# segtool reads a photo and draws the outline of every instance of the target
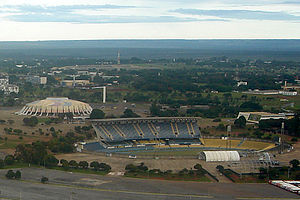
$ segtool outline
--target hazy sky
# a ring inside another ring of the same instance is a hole
[[[220,39],[233,38],[300,38],[300,0],[129,0],[109,0],[105,1],[99,0],[0,0],[0,41],[33,40],[59,40],[70,39],[74,40],[83,39],[212,39],[216,38]]]

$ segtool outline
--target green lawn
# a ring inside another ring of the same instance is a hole
[[[130,152],[130,154],[138,155],[153,156],[196,156],[203,150],[197,149],[179,149],[173,150],[175,149],[165,150],[158,149],[156,150],[141,151],[135,152]]]

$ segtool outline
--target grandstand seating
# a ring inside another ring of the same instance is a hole
[[[159,138],[164,139],[177,139],[184,138],[191,139],[200,137],[200,132],[197,126],[196,122],[176,121],[143,121],[145,122],[123,123],[104,123],[94,124],[96,131],[104,141],[122,141],[126,140],[159,139]]]

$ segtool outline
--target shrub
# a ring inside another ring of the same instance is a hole
[[[4,160],[5,164],[8,165],[13,165],[15,160],[14,161],[14,157],[11,155],[7,155]]]
[[[5,163],[3,159],[0,159],[0,169],[4,167],[5,165]]]
[[[15,172],[14,174],[13,170],[8,170],[5,176],[7,177],[5,178],[12,179],[15,177]]]
[[[95,161],[94,161],[90,163],[90,167],[93,168],[95,169],[93,170],[98,170],[100,166],[99,162]]]
[[[15,179],[21,179],[21,173],[18,169],[15,174]]]
[[[78,167],[78,163],[74,160],[72,160],[69,162],[69,166],[73,168],[77,168]]]
[[[48,182],[50,180],[48,178],[43,176],[41,179],[41,183],[43,183],[44,184]]]
[[[298,140],[298,138],[294,137],[290,140],[293,142],[297,142]]]
[[[88,167],[88,162],[86,161],[80,161],[79,163],[79,167],[84,168],[82,169],[87,169]]]

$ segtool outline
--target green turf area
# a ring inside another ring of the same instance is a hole
[[[158,149],[154,150],[143,151],[127,152],[130,154],[145,156],[195,156],[199,155],[199,153],[203,150],[197,149],[181,149],[183,150],[178,149],[174,150],[174,149],[167,150],[161,149]]]

